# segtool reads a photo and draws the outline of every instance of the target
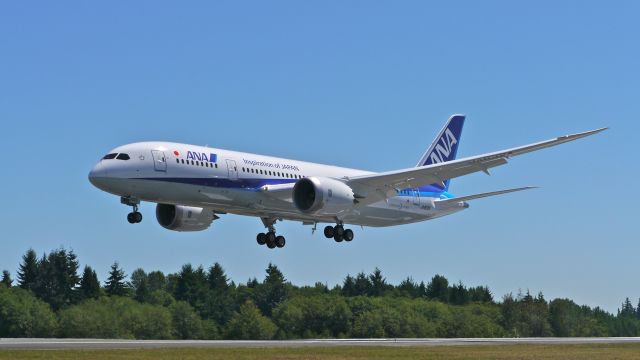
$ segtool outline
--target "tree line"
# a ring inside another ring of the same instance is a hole
[[[73,251],[58,249],[39,257],[31,248],[22,257],[15,282],[8,271],[3,271],[0,283],[0,337],[42,337],[172,339],[281,339],[345,337],[364,338],[388,337],[473,337],[614,336],[638,336],[640,332],[640,302],[636,308],[627,297],[615,315],[601,309],[578,305],[569,299],[546,300],[541,292],[535,296],[529,293],[508,294],[497,301],[487,286],[468,287],[461,283],[451,284],[443,275],[434,275],[427,284],[408,278],[396,285],[389,284],[378,267],[370,274],[347,275],[342,283],[331,288],[319,282],[312,286],[298,286],[290,283],[275,265],[269,264],[262,282],[254,278],[238,284],[228,278],[222,266],[216,263],[207,268],[186,264],[176,273],[165,274],[160,271],[147,272],[139,268],[127,275],[117,262],[112,265],[107,280],[101,284],[94,269],[87,265],[80,273],[78,258]]]

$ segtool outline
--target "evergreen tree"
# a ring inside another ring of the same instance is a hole
[[[400,283],[397,287],[398,290],[402,296],[414,298],[419,296],[419,289],[417,284],[415,283],[411,277],[408,277]]]
[[[117,261],[112,264],[108,279],[105,283],[105,290],[109,296],[122,296],[126,295],[126,286],[124,280],[126,276],[124,270],[120,269]]]
[[[359,296],[364,296],[369,294],[372,285],[368,277],[362,272],[356,275],[354,287],[355,287],[355,291],[354,295]]]
[[[419,285],[417,290],[418,294],[417,296],[422,297],[426,297],[426,293],[427,289],[425,284],[424,281],[421,281]]]
[[[619,316],[623,317],[634,318],[636,317],[636,310],[633,306],[629,298],[627,297],[622,305],[621,311],[620,309],[619,312]]]
[[[89,299],[98,298],[100,295],[100,286],[98,278],[96,273],[91,267],[87,265],[84,269],[82,277],[80,281],[80,291],[82,299]]]
[[[145,302],[148,300],[150,293],[148,283],[148,277],[144,270],[139,268],[132,272],[130,277],[131,281],[130,282],[135,294],[135,299],[141,302]]]
[[[256,304],[263,314],[270,317],[274,308],[284,301],[287,296],[288,291],[285,283],[286,279],[280,270],[270,262],[266,271],[267,274],[263,283],[258,286],[254,295]]]
[[[369,275],[369,279],[371,286],[369,291],[369,295],[374,296],[384,296],[385,292],[387,291],[389,287],[387,283],[385,278],[383,277],[380,269],[376,267],[373,273]]]
[[[33,288],[34,293],[40,298],[51,305],[54,310],[60,309],[76,302],[78,295],[76,289],[80,279],[77,273],[79,267],[77,258],[73,251],[67,251],[64,249],[59,249],[53,251],[47,255],[43,255],[37,266],[38,270],[38,274],[35,285]]]
[[[449,303],[456,305],[463,305],[468,303],[470,298],[469,293],[465,286],[460,282],[456,285],[452,286],[449,290]]]
[[[470,301],[474,302],[489,303],[493,303],[493,296],[491,292],[488,287],[484,286],[476,286],[478,287],[469,288],[468,291],[469,291]]]
[[[214,320],[220,324],[224,324],[230,319],[233,314],[233,301],[230,284],[222,266],[217,262],[209,268],[207,275],[207,280],[210,290],[208,291],[206,309],[204,314],[205,318]]]
[[[353,277],[349,275],[347,275],[344,280],[341,291],[343,296],[349,297],[357,295],[356,294],[355,281]]]
[[[0,281],[0,283],[6,287],[6,288],[10,288],[12,285],[13,280],[11,278],[10,274],[8,270],[3,270],[2,273],[2,278]]]
[[[426,297],[433,300],[437,300],[446,303],[448,302],[448,291],[449,293],[448,285],[448,281],[443,275],[436,274],[431,280],[427,286],[426,291]]]
[[[18,287],[28,290],[34,290],[37,281],[38,273],[38,261],[36,253],[33,249],[29,249],[22,257],[22,261],[19,266],[18,273]]]
[[[210,288],[215,291],[227,291],[229,288],[228,278],[227,277],[224,270],[220,264],[216,262],[213,266],[210,267],[207,276],[207,280]]]
[[[201,314],[204,314],[206,298],[209,288],[206,275],[202,267],[200,266],[194,270],[191,264],[185,264],[178,274],[174,295],[176,299],[188,302],[194,309]]]
[[[167,290],[167,280],[164,274],[160,271],[152,271],[147,274],[147,282],[148,288],[150,292],[154,292],[160,290]]]

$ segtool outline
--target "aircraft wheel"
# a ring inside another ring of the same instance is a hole
[[[139,212],[130,212],[127,216],[127,221],[132,224],[136,223],[140,223],[142,220],[142,214]]]
[[[264,245],[266,243],[267,239],[267,235],[264,233],[258,233],[257,236],[257,243],[260,245]]]
[[[283,236],[277,236],[275,242],[276,246],[279,248],[283,248],[285,246],[286,242],[285,237]]]
[[[266,243],[268,248],[272,249],[276,247],[276,236],[274,232],[273,231],[269,231],[266,235]]]
[[[346,229],[343,234],[344,240],[348,242],[353,240],[354,236],[354,234],[352,230],[350,229]]]
[[[333,238],[334,236],[334,227],[332,226],[326,226],[324,229],[324,236],[327,238]]]

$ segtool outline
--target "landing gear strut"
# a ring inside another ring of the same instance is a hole
[[[132,224],[141,222],[143,217],[138,208],[140,201],[137,199],[129,197],[121,197],[121,203],[132,207],[133,211],[128,214],[127,217],[127,221]]]
[[[354,232],[350,229],[344,229],[343,224],[339,223],[335,226],[326,226],[324,229],[324,234],[326,238],[333,238],[337,242],[342,242],[343,240],[348,242],[354,239]]]
[[[265,245],[271,249],[284,247],[286,243],[285,237],[280,235],[276,235],[276,231],[274,226],[276,219],[261,218],[264,225],[268,228],[268,232],[264,233],[259,233],[256,238],[259,245]]]

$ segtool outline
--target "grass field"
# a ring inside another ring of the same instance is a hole
[[[404,347],[321,347],[279,348],[177,348],[141,350],[18,350],[0,351],[0,359],[146,359],[183,359],[187,360],[208,359],[245,359],[249,360],[290,359],[457,359],[561,359],[565,360],[580,359],[640,359],[640,344],[611,344],[593,345],[498,345],[462,346]]]

